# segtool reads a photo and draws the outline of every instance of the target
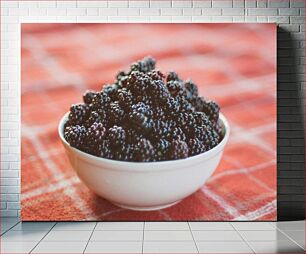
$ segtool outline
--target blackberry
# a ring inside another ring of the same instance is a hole
[[[151,107],[155,107],[155,104],[151,97],[147,96],[136,96],[135,103],[136,104],[141,102]]]
[[[114,158],[118,160],[129,161],[134,161],[135,159],[135,145],[133,144],[128,144],[128,143],[126,144],[115,151]]]
[[[138,103],[133,105],[131,109],[136,112],[139,113],[143,114],[149,117],[151,117],[153,113],[150,107],[151,106],[149,106],[142,102],[140,102]]]
[[[198,89],[196,84],[191,80],[188,80],[184,82],[184,86],[187,91],[188,91],[190,95],[188,96],[193,97],[197,97],[198,95]]]
[[[86,139],[89,148],[90,147],[96,147],[98,143],[99,143],[105,138],[106,132],[106,128],[102,125],[104,124],[100,123],[94,122],[88,129]]]
[[[131,111],[129,114],[129,118],[130,118],[133,124],[144,131],[149,131],[149,130],[152,126],[151,127],[152,123],[150,117],[152,116],[152,112],[149,106],[141,102],[132,106]]]
[[[114,125],[114,126],[108,129],[108,139],[110,142],[111,146],[119,146],[124,144],[125,142],[126,137],[126,133],[124,129],[120,126]]]
[[[172,80],[168,82],[167,83],[167,87],[169,91],[173,97],[182,96],[186,96],[186,91],[184,87],[182,86],[181,82],[180,82],[176,80]]]
[[[105,115],[104,112],[100,112],[103,113],[103,114],[102,115],[95,111],[91,111],[89,116],[86,122],[85,121],[85,126],[89,127],[94,123],[101,123],[105,124],[106,117],[106,113]]]
[[[124,118],[125,113],[124,111],[119,104],[118,101],[117,101],[110,103],[109,118],[111,124],[121,124]]]
[[[147,119],[147,120],[141,123],[142,124],[136,123],[135,128],[139,134],[144,135],[146,136],[150,134],[150,130],[151,131],[153,126],[153,122],[152,119]],[[134,118],[133,118],[134,120],[136,119]],[[132,122],[135,123],[135,122],[136,121]]]
[[[185,141],[179,140],[176,140],[172,141],[170,146],[169,149],[168,153],[168,157],[170,160],[174,160],[186,158],[188,157],[189,150],[188,146]]]
[[[186,135],[183,130],[179,127],[170,127],[168,132],[166,136],[166,139],[169,141],[176,140],[180,140],[185,141],[186,139]]]
[[[130,68],[131,72],[134,71],[139,71],[144,73],[149,72],[155,69],[155,64],[156,62],[154,58],[150,57],[145,57],[143,60],[133,63]]]
[[[118,90],[118,101],[120,105],[122,108],[127,110],[127,109],[131,108],[131,107],[133,103],[133,96],[130,91],[125,88],[123,88]]]
[[[195,125],[196,127],[196,120],[193,114],[191,113],[178,113],[177,116],[176,120],[177,124],[183,128],[185,130],[187,130],[189,128],[194,128]]]
[[[191,131],[193,137],[199,139],[200,141],[204,141],[206,138],[207,127],[204,125],[200,126],[197,126],[192,130]],[[191,136],[189,132],[189,137]]]
[[[135,144],[139,142],[143,137],[144,139],[144,135],[143,134],[138,132],[137,130],[130,128],[126,130],[126,142],[131,144]]]
[[[178,127],[175,120],[171,119],[167,119],[165,122],[167,127],[169,128]]]
[[[169,72],[166,78],[166,80],[167,82],[172,81],[180,81],[180,78],[179,78],[177,73],[172,71],[170,72]]]
[[[111,100],[111,99],[106,93],[102,91],[102,92],[97,93],[95,97],[93,98],[92,103],[92,107],[95,111],[100,112],[104,110],[108,110]]]
[[[83,95],[83,99],[84,103],[88,104],[88,105],[92,103],[92,101],[96,94],[96,92],[89,90],[87,90]]]
[[[166,112],[170,115],[172,114],[170,113],[176,114],[179,110],[180,106],[178,102],[172,97],[170,97],[166,99],[164,103]]]
[[[153,114],[153,118],[156,120],[165,120],[166,118],[166,114],[162,107],[159,107],[157,106],[152,109]]]
[[[164,80],[162,79],[166,77],[164,75],[161,71],[157,70],[152,70],[154,71],[150,71],[150,72],[146,74],[153,80]]]
[[[69,121],[68,119],[64,124],[64,130],[68,127],[72,126],[70,122]]]
[[[84,104],[75,104],[70,107],[70,112],[68,116],[68,120],[71,125],[82,125],[87,119],[89,115],[89,109],[88,105]]]
[[[207,116],[204,112],[197,112],[193,113],[193,115],[195,120],[195,124],[200,125],[210,125],[212,124]]]
[[[192,99],[191,102],[196,111],[201,112],[203,112],[203,108],[206,103],[205,99],[203,98],[205,97],[196,97]]]
[[[167,159],[167,154],[170,146],[170,142],[165,139],[160,139],[154,144],[155,146],[155,157],[156,161],[162,161]]]
[[[222,125],[218,122],[213,125],[215,130],[219,137],[219,143],[222,139],[224,134],[223,135],[223,130]]]
[[[145,74],[139,71],[133,71],[131,72],[130,72],[128,76],[128,80],[126,81],[128,81],[127,86],[128,84],[128,88],[133,88],[129,85],[136,83],[138,81],[142,81],[146,78],[147,78],[149,77]]]
[[[211,149],[217,145],[218,144],[219,136],[216,132],[215,130],[207,130],[205,134],[205,138],[204,142],[205,146],[209,149]]]
[[[110,141],[106,139],[104,140],[103,140],[97,145],[93,151],[95,155],[104,158],[109,159],[113,159],[114,157],[114,156],[113,152],[111,148]]]
[[[189,156],[192,156],[200,154],[206,151],[206,150],[205,146],[203,142],[198,140],[199,139],[196,138],[188,140],[189,154]]]
[[[153,123],[152,132],[151,134],[153,139],[156,140],[160,139],[161,138],[166,139],[170,139],[176,134],[174,134],[170,132],[175,131],[176,126],[177,127],[176,123],[172,120],[167,119],[165,120],[155,120]]]
[[[135,151],[135,160],[141,162],[146,162],[153,161],[155,153],[154,148],[151,143],[148,139],[143,138],[137,143]]]
[[[183,112],[194,112],[195,110],[191,102],[187,100],[188,99],[184,96],[178,96],[174,98],[177,100],[175,101],[177,101],[180,107],[180,111]],[[188,110],[190,109],[194,109],[192,111]]]
[[[125,146],[123,150],[123,160],[130,161],[135,161],[135,145],[133,144],[129,144]]]
[[[148,76],[138,71],[133,71],[129,76],[127,80],[127,88],[131,91],[133,95],[137,96],[138,95],[142,96],[145,95],[148,89],[150,82],[150,80]]]
[[[103,92],[110,97],[112,101],[113,101],[117,100],[118,90],[118,88],[119,90],[118,85],[114,84],[109,84],[111,85],[107,85],[103,87]]]
[[[158,80],[153,80],[149,88],[150,93],[149,91],[150,96],[154,98],[154,99],[159,101],[160,102],[165,101],[168,97],[169,99],[170,94],[163,82],[164,81]]]
[[[204,112],[208,115],[211,120],[211,121],[216,122],[218,121],[220,108],[218,104],[217,103],[213,101],[208,101],[210,102],[205,103],[203,107],[203,112]]]
[[[76,125],[74,126],[69,126],[65,128],[64,136],[68,143],[73,147],[83,150],[85,149],[85,140],[87,131],[84,125]]]
[[[179,105],[180,110],[181,112],[190,113],[194,112],[195,110],[191,103],[183,97],[177,97],[176,99]]]
[[[170,128],[167,123],[166,121],[158,120],[154,120],[152,126],[152,131],[151,136],[153,140],[158,140],[162,138],[166,138],[167,134],[170,132]]]
[[[116,76],[116,81],[119,81],[125,78],[127,75],[124,71],[119,71]]]
[[[212,133],[213,131],[212,135],[214,139],[215,143],[216,141],[217,143],[218,144],[220,140],[222,137],[222,135],[221,137],[217,130],[213,129],[212,128]]]
[[[117,84],[119,89],[124,88],[127,86],[128,80],[128,76],[126,76],[120,79],[121,80],[116,81],[116,85]]]

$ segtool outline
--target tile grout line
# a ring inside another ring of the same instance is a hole
[[[275,229],[277,229],[277,225],[275,224],[272,223],[274,222],[269,222],[270,225]],[[276,222],[277,222],[277,221],[276,220]]]
[[[290,236],[286,234],[286,232],[281,229],[277,227],[277,222],[279,221],[275,221],[275,225],[273,222],[269,222],[269,224],[271,224],[274,228],[275,229],[283,233],[288,238],[293,242],[304,250],[305,250],[305,247],[302,246],[291,237]],[[303,230],[296,230],[299,231],[303,231]],[[304,231],[305,232],[305,228]],[[294,229],[293,231],[295,231]]]
[[[300,247],[304,250],[305,250],[305,248],[301,246],[301,245],[288,235],[282,230],[278,228],[275,228],[282,233],[291,241]]]
[[[143,231],[141,230],[135,230],[137,229],[129,230],[118,229],[116,230],[95,230],[98,231],[120,231],[124,232],[125,231]],[[170,229],[172,230],[166,229],[162,229],[164,230],[145,230],[148,231],[152,232],[157,231],[190,231],[188,230],[180,230]],[[220,231],[218,230],[207,230],[210,231]],[[193,230],[196,231],[204,231],[202,230]],[[70,231],[68,230],[60,230],[63,231]],[[80,230],[83,231],[89,231],[87,230]]]
[[[18,221],[15,225],[14,223],[13,226],[12,226],[1,234],[0,236],[1,236],[8,232],[12,229],[17,225],[22,222]]]
[[[154,231],[152,232],[157,231],[191,231],[188,229],[189,230],[185,229],[158,229],[150,230],[152,229],[148,229],[144,231]],[[95,230],[98,231],[123,231],[121,232],[128,231],[141,231],[145,229],[138,230],[136,229],[111,229],[113,230],[108,229],[105,229],[101,230]],[[218,230],[207,230],[210,231],[220,231]],[[59,230],[62,231],[71,231],[69,230]],[[193,230],[196,231],[204,231],[202,230]],[[82,231],[89,231],[87,230],[79,230]]]
[[[144,249],[144,241],[145,227],[145,220],[143,223],[143,232],[142,245],[142,252],[141,253],[143,254],[144,252],[143,253]]]
[[[51,231],[55,226],[57,223],[57,221],[49,230],[38,242],[28,253],[32,253],[34,250],[39,244]]]
[[[200,253],[198,248],[197,243],[194,238],[192,230],[190,226],[189,221],[187,221],[188,226],[192,236],[194,242],[196,247],[197,253]]]
[[[240,234],[239,230],[235,228],[232,222],[230,222],[230,224],[240,237],[242,238],[243,242],[245,242],[249,248],[250,248],[253,253],[257,253],[256,252],[246,239]]]
[[[98,222],[94,222],[96,223],[94,227],[88,240],[85,247],[83,252],[82,253],[84,254],[88,245],[93,234],[97,226]]]

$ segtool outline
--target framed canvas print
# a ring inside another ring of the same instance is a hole
[[[22,74],[22,171],[21,218],[25,221],[231,221],[276,220],[276,70],[276,24],[125,24],[22,24],[21,34]]]

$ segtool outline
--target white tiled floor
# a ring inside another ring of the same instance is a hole
[[[184,242],[176,241],[154,242],[149,242],[145,241],[144,244],[143,249],[143,253],[198,253],[197,248],[195,242],[191,241],[182,241]]]
[[[1,236],[1,241],[6,242],[29,242],[38,241],[42,239],[47,233],[47,231],[10,231]]]
[[[258,231],[253,231],[247,230],[249,231],[239,231],[240,235],[247,241],[281,241],[286,240],[289,238],[281,232],[277,230],[268,231],[264,231],[256,230]]]
[[[67,222],[61,222],[63,223],[58,223],[53,227],[52,231],[84,231],[82,230],[88,231],[92,231],[96,225],[96,223],[94,222],[85,222],[87,223],[81,222],[73,222],[75,223]]]
[[[43,241],[62,242],[60,241],[77,242],[87,242],[89,239],[92,233],[92,231],[76,231],[78,230],[72,231],[55,231],[51,230],[44,238]]]
[[[162,230],[158,230],[156,231],[145,231],[144,234],[144,241],[193,241],[192,235],[190,231],[177,231],[171,230],[173,231]]]
[[[144,227],[145,231],[158,230],[168,230],[166,231],[174,230],[178,230],[180,231],[185,230],[190,231],[190,229],[188,223],[189,222],[174,222],[176,223],[170,222],[157,223],[155,222],[146,222]]]
[[[197,245],[200,253],[253,253],[248,245],[248,244],[242,241],[228,242],[217,242],[213,241],[215,242],[197,242]]]
[[[67,241],[63,242],[48,242],[42,241],[42,242],[38,244],[38,245],[31,253],[78,253],[83,253],[84,250],[87,244],[87,242],[71,242]]]
[[[49,231],[55,224],[54,222],[49,222],[51,223],[46,222],[42,223],[30,222],[26,223],[20,223],[13,227],[12,230],[13,231],[41,231],[41,232],[45,231]]]
[[[261,230],[259,231],[268,230],[274,230],[275,228],[275,227],[272,223],[260,222],[234,222],[236,223],[232,223],[233,227],[237,230]]]
[[[305,243],[305,221],[285,222],[172,222],[66,222],[34,222],[20,223],[18,219],[6,218],[1,218],[1,253],[304,253]]]
[[[193,231],[192,230],[195,241],[220,241],[224,242],[229,241],[242,241],[242,239],[239,234],[235,231]]]
[[[288,241],[277,241],[279,242],[273,241],[264,241],[262,242],[251,242],[249,243],[253,250],[257,253],[284,253],[288,254],[288,253],[292,254],[297,253],[303,253],[305,252],[301,252],[301,248],[292,242]]]
[[[96,227],[95,230],[104,230],[108,231],[115,230],[123,231],[127,230],[129,231],[136,230],[143,231],[144,226],[144,222],[132,222],[134,223],[126,222],[119,222],[105,223],[99,222]]]
[[[85,253],[96,253],[94,254],[101,253],[142,253],[142,241],[137,242],[133,242],[127,241],[126,242],[122,241],[123,242],[89,242],[89,243],[85,251]]]
[[[216,231],[233,231],[235,230],[230,223],[226,222],[204,222],[206,223],[200,222],[189,222],[189,223],[191,230],[200,230],[211,231],[209,230]]]
[[[113,241],[117,242],[122,241],[142,241],[143,239],[143,231],[94,231],[90,240],[93,241]]]

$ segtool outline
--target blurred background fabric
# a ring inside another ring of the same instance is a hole
[[[133,221],[142,220],[152,221],[206,220],[218,221],[229,220],[276,220],[276,25],[272,24],[22,24],[22,171],[22,181],[21,212],[22,220],[38,221],[127,220]],[[115,206],[93,193],[81,182],[71,168],[57,133],[57,127],[60,119],[69,109],[71,104],[81,102],[83,92],[87,89],[101,90],[104,84],[111,83],[119,70],[127,69],[131,63],[148,55],[153,56],[157,61],[157,68],[165,72],[175,70],[183,79],[192,78],[199,87],[200,94],[207,98],[217,101],[221,106],[221,111],[229,121],[231,129],[230,139],[219,166],[213,175],[202,188],[173,207],[157,211],[141,212],[126,210]]]

